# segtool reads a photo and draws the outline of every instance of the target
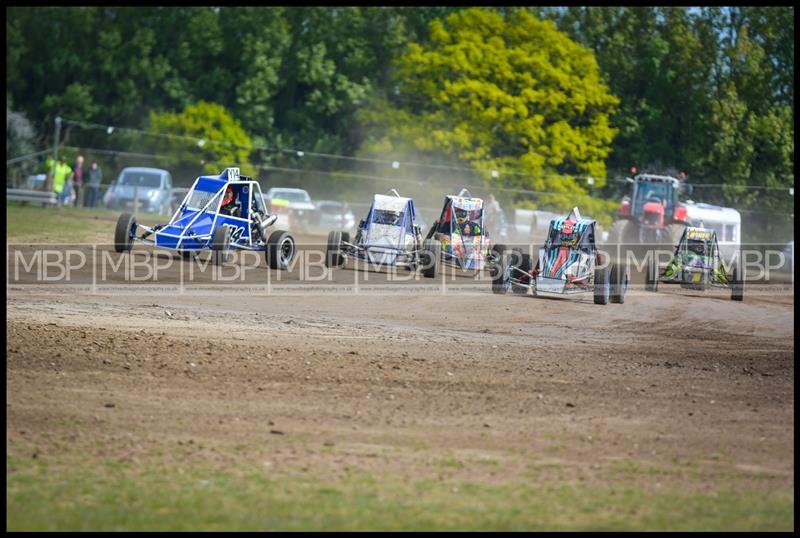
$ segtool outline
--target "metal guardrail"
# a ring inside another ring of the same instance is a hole
[[[6,189],[6,201],[16,201],[36,203],[40,203],[48,205],[54,205],[58,204],[57,193],[51,192],[23,189]]]

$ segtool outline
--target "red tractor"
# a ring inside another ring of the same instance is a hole
[[[623,244],[652,244],[656,243],[676,245],[687,223],[687,207],[678,200],[678,192],[690,193],[691,187],[675,177],[650,174],[638,174],[631,178],[626,178],[632,189],[630,195],[624,197],[619,207],[616,220],[612,225],[609,238],[611,242]]]

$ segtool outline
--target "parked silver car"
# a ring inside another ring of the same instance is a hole
[[[291,218],[292,228],[301,231],[307,231],[313,220],[313,214],[316,208],[312,202],[309,193],[303,189],[272,187],[263,196],[263,197],[268,208],[272,205],[277,205],[288,208]]]
[[[315,224],[321,228],[327,230],[342,231],[349,232],[354,231],[356,223],[354,214],[347,203],[343,202],[329,200],[315,201],[316,211],[316,220]]]
[[[111,184],[104,197],[104,204],[111,209],[134,209],[134,193],[138,191],[138,209],[143,212],[166,215],[170,213],[172,208],[172,201],[171,197],[172,183],[171,175],[167,170],[143,167],[127,167],[121,171],[116,181]]]

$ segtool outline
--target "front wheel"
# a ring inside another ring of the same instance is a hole
[[[609,302],[611,283],[610,276],[611,276],[610,272],[605,268],[596,268],[594,275],[594,285],[593,298],[595,304],[605,305]]]
[[[427,278],[435,278],[439,271],[441,254],[441,244],[437,241],[430,239],[426,239],[423,244],[422,255],[421,259],[423,276]]]
[[[211,246],[212,252],[212,260],[215,265],[221,266],[227,261],[229,249],[231,231],[229,225],[221,225],[216,228],[212,236]]]
[[[284,270],[288,268],[294,258],[296,251],[295,239],[287,231],[279,230],[275,230],[269,237],[267,244],[267,249],[265,252],[268,264],[271,269]]]
[[[126,213],[122,213],[118,219],[115,230],[115,236],[114,244],[116,252],[120,253],[126,251],[131,251],[133,243],[133,238],[136,232],[137,224],[136,219],[132,214]]]
[[[731,300],[738,301],[743,301],[744,283],[744,278],[739,269],[735,267],[732,274],[731,289]]]
[[[325,263],[327,268],[341,267],[343,264],[343,258],[340,252],[341,244],[343,237],[342,232],[336,231],[332,231],[328,234]]]
[[[625,296],[628,286],[629,279],[627,266],[624,264],[616,263],[612,265],[610,277],[611,282],[610,299],[612,303],[620,304],[624,303]]]

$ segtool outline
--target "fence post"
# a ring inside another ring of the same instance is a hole
[[[62,119],[59,115],[55,118],[54,139],[53,166],[56,167],[58,163],[58,152],[60,133]],[[44,188],[45,192],[54,192],[54,173],[53,169],[46,170],[46,178]]]

